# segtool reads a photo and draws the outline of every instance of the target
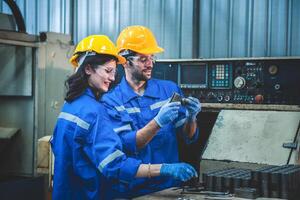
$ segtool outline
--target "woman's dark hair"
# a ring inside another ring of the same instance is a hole
[[[66,94],[65,99],[67,102],[71,102],[83,94],[83,93],[89,85],[88,82],[88,78],[90,76],[85,73],[85,68],[88,66],[92,66],[90,67],[94,70],[99,66],[97,65],[102,65],[106,63],[111,60],[115,60],[117,63],[117,58],[111,55],[103,54],[97,54],[94,56],[87,56],[77,71],[77,72],[70,76],[65,82],[65,86],[67,91]],[[92,89],[96,96],[96,90],[92,88]]]

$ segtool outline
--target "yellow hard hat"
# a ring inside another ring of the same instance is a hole
[[[79,42],[72,56],[69,61],[74,67],[78,67],[78,57],[80,53],[89,52],[94,52],[98,54],[106,54],[111,55],[117,58],[118,62],[118,64],[122,64],[126,62],[125,58],[119,55],[116,47],[113,43],[107,36],[103,35],[90,35]]]
[[[163,48],[159,47],[153,34],[149,29],[143,26],[130,26],[126,28],[125,28],[120,34],[117,40],[117,48],[120,54],[123,50],[130,50],[138,53],[145,54],[153,54],[163,52],[164,50]]]

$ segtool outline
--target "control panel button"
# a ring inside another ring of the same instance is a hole
[[[236,77],[234,81],[234,86],[239,89],[241,89],[246,85],[246,81],[243,77],[239,76],[240,77]]]
[[[268,70],[271,75],[273,75],[277,74],[278,70],[278,67],[276,65],[272,65],[270,66],[269,66]]]
[[[274,87],[275,90],[279,90],[280,88],[280,84],[275,84]]]

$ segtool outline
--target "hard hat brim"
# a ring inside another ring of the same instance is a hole
[[[126,60],[123,56],[117,55],[118,56],[114,55],[112,56],[116,56],[118,60],[117,64],[123,64],[127,61]]]
[[[150,48],[141,50],[137,50],[129,49],[137,53],[148,55],[155,54],[159,53],[164,52],[164,49],[158,46],[154,48]],[[123,50],[119,50],[119,54],[121,51]]]
[[[80,54],[76,54],[72,56],[69,61],[73,66],[73,67],[77,68],[75,67],[79,67],[78,64],[77,59],[79,55]],[[119,55],[111,54],[105,54],[107,55],[111,55],[117,58],[117,64],[124,64],[126,61],[127,60],[123,57]]]

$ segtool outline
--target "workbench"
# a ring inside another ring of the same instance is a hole
[[[182,190],[182,188],[177,188],[179,187],[175,188],[171,188],[167,189],[161,191],[146,195],[139,197],[133,199],[136,200],[161,200],[168,200],[172,199],[181,200],[205,200],[209,199],[220,200],[248,200],[245,198],[240,198],[232,196],[233,197],[213,197],[205,195],[199,194],[181,194]],[[269,198],[259,197],[261,198],[256,198],[256,200],[278,200],[278,198]]]

